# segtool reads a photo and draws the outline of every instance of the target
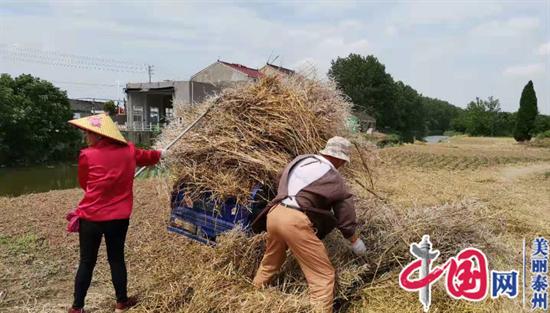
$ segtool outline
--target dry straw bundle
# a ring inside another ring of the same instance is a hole
[[[420,241],[423,234],[430,234],[435,248],[440,250],[442,261],[454,255],[462,248],[473,246],[488,252],[503,251],[495,237],[506,230],[503,226],[505,219],[502,215],[491,214],[489,208],[477,200],[466,200],[433,207],[414,207],[403,210],[373,199],[367,201],[368,194],[358,192],[359,198],[357,209],[360,235],[368,247],[367,257],[356,257],[351,251],[346,240],[337,232],[333,232],[324,240],[333,264],[337,270],[337,289],[336,300],[337,306],[343,309],[349,305],[351,300],[357,299],[363,289],[390,278],[404,264],[410,261],[409,244]],[[227,234],[221,240],[213,264],[217,270],[232,273],[236,276],[252,278],[259,264],[264,249],[262,236],[247,237],[243,232],[237,230]],[[275,279],[274,286],[288,294],[302,293],[306,291],[305,279],[295,259],[290,255],[282,268],[280,275]]]
[[[245,200],[250,190],[256,183],[271,185],[278,172],[295,156],[306,153],[317,153],[331,136],[345,135],[346,122],[352,105],[336,90],[331,83],[297,77],[286,79],[274,77],[265,77],[257,83],[226,89],[218,96],[212,98],[193,110],[198,111],[212,107],[202,120],[174,146],[172,155],[167,159],[167,164],[176,180],[182,180],[196,193],[210,191],[217,197],[237,196],[238,201]],[[188,123],[191,119],[184,108],[176,108],[176,120],[169,125],[160,136],[158,145],[162,146],[177,136],[185,126],[180,120]]]

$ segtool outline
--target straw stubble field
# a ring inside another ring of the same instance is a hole
[[[550,150],[520,146],[507,139],[454,138],[450,143],[433,145],[411,145],[381,150],[375,183],[376,191],[384,200],[362,194],[360,219],[366,223],[361,229],[370,249],[366,260],[353,259],[336,233],[326,240],[340,271],[338,298],[342,312],[422,312],[416,293],[408,293],[398,288],[397,275],[402,265],[409,260],[408,244],[427,232],[431,234],[434,247],[441,250],[444,259],[466,246],[476,246],[487,252],[491,268],[506,270],[520,267],[521,237],[532,238],[536,235],[550,236]],[[295,262],[290,258],[274,286],[262,291],[255,290],[249,283],[261,255],[262,236],[248,238],[237,232],[229,234],[217,248],[209,248],[167,232],[166,225],[169,208],[167,193],[170,189],[165,180],[152,178],[135,182],[136,201],[127,244],[127,257],[130,279],[130,291],[141,299],[136,312],[196,312],[309,312],[304,283]],[[78,259],[78,237],[64,233],[64,213],[79,200],[82,191],[74,189],[0,199],[0,312],[64,312],[71,301],[72,283]],[[480,303],[450,300],[441,283],[437,283],[433,293],[432,312],[521,312],[520,300],[486,300]],[[86,307],[92,312],[110,312],[112,308],[112,290],[108,265],[102,248]],[[457,158],[471,165],[471,158],[503,158],[501,162],[482,162],[474,167],[467,165],[449,168],[446,164],[457,162]],[[407,160],[425,157],[425,162]],[[452,161],[432,162],[444,158]],[[367,193],[358,188],[357,193]]]

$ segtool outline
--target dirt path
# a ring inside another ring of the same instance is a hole
[[[550,162],[544,162],[544,163],[525,166],[511,166],[503,168],[500,172],[500,176],[506,181],[510,181],[529,175],[541,173],[550,172]]]

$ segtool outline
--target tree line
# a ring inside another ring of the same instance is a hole
[[[529,99],[522,96],[522,100],[520,100],[520,107],[518,111],[513,113],[501,111],[499,100],[490,97],[486,100],[477,98],[468,104],[466,109],[461,112],[456,118],[451,121],[451,130],[467,134],[471,136],[502,136],[513,137],[518,141],[528,141],[535,135],[543,133],[550,130],[550,116],[538,114],[536,107],[536,103],[533,98]],[[531,81],[525,88],[532,88]]]
[[[47,81],[24,74],[14,78],[7,74],[1,74],[0,79],[0,165],[21,165],[54,162],[75,159],[81,144],[81,137],[76,129],[67,123],[73,116],[66,93]]]
[[[412,87],[400,81],[396,81],[390,74],[385,71],[385,67],[375,56],[369,55],[365,57],[357,54],[351,54],[346,57],[333,60],[328,75],[351,100],[354,104],[353,112],[371,115],[376,119],[377,127],[380,131],[399,134],[403,141],[410,142],[428,135],[441,134],[447,131],[459,132],[474,136],[514,136],[519,141],[529,140],[532,135],[543,132],[550,129],[550,116],[539,115],[536,106],[536,97],[532,82],[528,83],[522,95],[521,105],[518,113],[501,112],[499,100],[491,97],[486,100],[477,98],[469,103],[465,109],[460,108],[446,101],[425,96],[419,93]]]

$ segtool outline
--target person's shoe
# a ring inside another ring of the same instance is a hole
[[[68,313],[85,313],[85,312],[83,308],[75,308],[71,307],[68,311]]]
[[[117,302],[116,305],[115,309],[115,313],[121,313],[126,311],[137,304],[137,299],[134,297],[129,297],[128,300],[127,300],[123,302]]]

